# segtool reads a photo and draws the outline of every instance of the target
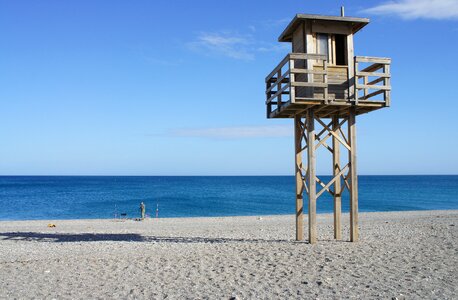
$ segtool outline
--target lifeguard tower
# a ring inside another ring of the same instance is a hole
[[[341,16],[332,16],[297,14],[279,37],[279,42],[291,42],[292,50],[266,78],[266,96],[267,118],[294,118],[296,195],[296,240],[303,240],[303,193],[308,197],[308,217],[309,243],[317,243],[316,201],[325,192],[331,193],[334,200],[334,239],[341,239],[341,202],[343,190],[348,189],[350,201],[350,241],[358,241],[358,187],[356,157],[356,116],[390,106],[390,69],[391,59],[378,57],[354,56],[353,36],[370,22],[365,18],[344,17],[343,8]],[[317,177],[316,170],[317,151],[326,148],[332,156],[332,179],[327,183]],[[349,153],[347,157],[341,156],[341,149]]]

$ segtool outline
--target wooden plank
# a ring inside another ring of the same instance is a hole
[[[302,167],[302,140],[303,134],[301,126],[301,117],[296,115],[294,118],[294,133],[295,145],[295,154],[296,188],[296,240],[299,241],[303,240],[303,197],[304,189],[305,185],[303,180],[301,171]]]
[[[344,168],[337,173],[338,176],[334,176],[331,181],[328,182],[318,194],[317,192],[316,198],[318,198],[325,190],[329,191],[329,187],[343,174],[349,166],[348,163]],[[329,193],[333,194],[332,192]]]
[[[319,87],[323,88],[327,87],[327,84],[315,82],[293,82],[292,81],[291,86],[302,87]]]
[[[382,64],[391,64],[391,60],[390,58],[380,57],[359,56],[355,56],[355,59],[359,62],[377,63]]]
[[[278,91],[266,101],[266,104],[271,102],[272,100],[278,96],[287,89],[289,88],[289,85],[285,85],[283,88]]]
[[[371,65],[370,65],[367,67],[361,70],[360,72],[367,73],[371,73],[375,72],[375,71],[383,68],[384,64],[379,63],[375,63]]]
[[[291,73],[306,74],[312,74],[323,75],[328,73],[325,71],[320,70],[306,69],[291,69],[290,71]]]
[[[385,92],[386,91],[381,89],[379,90],[378,90],[369,94],[367,94],[359,100],[366,100],[379,94],[381,94]]]
[[[336,34],[340,34],[344,35],[351,34],[352,30],[352,28],[351,24],[342,24],[342,22],[334,22],[328,21],[330,22],[323,22],[325,23],[317,22],[313,22],[312,25],[312,31],[315,33],[323,33]]]
[[[325,184],[321,179],[318,178],[320,177],[316,177],[316,180],[318,184],[320,184],[321,187],[322,185],[322,189],[317,195],[317,200],[321,194],[325,191],[327,191],[332,195],[334,195],[334,192],[328,187],[330,186],[329,184]]]
[[[360,84],[356,84],[356,88],[358,89],[362,89],[366,88],[371,89],[376,89],[387,90],[391,90],[391,88],[390,86],[374,85],[368,85]]]
[[[278,79],[277,81],[277,77],[272,77],[270,81],[267,82],[273,83],[277,83]],[[289,83],[289,79],[287,78],[283,78],[285,79],[281,80],[281,83]]]
[[[315,141],[314,114],[313,107],[307,110],[306,120],[307,124],[307,154],[308,172],[307,176],[308,188],[308,216],[309,242],[314,245],[317,241],[316,213],[316,161],[315,146],[314,148]]]
[[[363,97],[365,100],[368,93],[368,89],[366,88],[364,89],[363,90]],[[368,76],[364,76],[363,79],[363,83],[364,85],[368,85]]]
[[[341,196],[342,192],[340,174],[338,179],[334,182],[334,193],[335,191],[334,198],[334,238],[337,240],[341,240],[342,236],[341,235]],[[340,166],[340,144],[338,140],[333,136],[332,144],[333,152],[333,176],[335,177],[339,174]],[[341,127],[338,116],[332,116],[332,130],[337,134],[339,134]]]
[[[355,68],[357,71],[357,63],[353,63],[354,61],[354,51],[353,38],[353,34],[351,34],[347,36],[347,57],[348,67],[347,76],[349,84],[348,89],[348,97],[350,100],[355,99],[355,101],[357,101],[357,97],[355,97],[356,93],[355,88]]]
[[[291,86],[290,87],[290,101],[293,103],[295,103],[296,89],[295,87]],[[293,70],[295,66],[295,62],[292,58],[291,60],[290,58],[289,65],[290,70]],[[295,75],[294,73],[290,73],[290,82],[295,82]]]
[[[267,102],[270,97],[270,95],[266,94],[266,117],[269,118],[271,113],[272,113],[272,108],[271,104]],[[266,82],[266,89],[268,89],[269,88],[271,84],[268,82]]]
[[[315,50],[316,49],[315,42],[312,33],[312,23],[311,21],[307,21],[305,22],[304,23],[304,39],[306,43],[305,46],[306,50],[308,50],[304,52],[311,53],[309,54],[316,53]],[[305,89],[305,93],[304,93],[300,96],[303,96],[312,98],[314,97],[314,93],[313,88],[310,89]],[[307,69],[313,69],[314,60],[305,60],[305,65]],[[311,74],[307,74],[309,75],[306,75],[306,81],[309,82],[313,82],[313,77],[315,77]],[[326,59],[326,55],[321,55],[321,59]]]
[[[339,135],[335,133],[323,122],[319,118],[315,119],[324,127],[328,130],[330,134],[331,134],[345,147],[350,151],[351,151],[351,146],[346,143]]]
[[[283,95],[287,95],[291,93],[287,91],[283,91],[282,94]],[[277,91],[270,91],[271,92],[267,93],[271,95],[277,93]]]
[[[358,182],[357,173],[356,150],[356,107],[351,107],[349,111],[348,126],[348,138],[351,148],[348,159],[350,167],[349,175],[350,183],[350,187],[349,191],[350,197],[350,241],[354,242],[358,241],[358,232],[359,234],[358,225]]]
[[[273,88],[277,87],[277,86],[286,83],[284,84],[288,84],[290,81],[290,79],[288,78],[284,78],[289,74],[285,73],[282,77],[283,77],[281,81],[282,82],[278,81],[277,81],[270,86],[266,91],[266,93],[270,93],[271,92]]]
[[[290,53],[289,55],[291,59],[305,60],[309,59],[316,60],[326,60],[326,55],[321,54],[307,53]]]
[[[386,73],[374,72],[369,72],[357,71],[356,74],[358,76],[365,76],[382,77],[391,77],[391,75]]]
[[[277,109],[280,109],[282,102],[282,97],[283,91],[282,91],[278,94],[277,99]],[[278,76],[279,80],[283,78],[281,77],[287,76],[285,75],[287,74],[283,75],[282,74],[281,68],[279,71],[278,69],[277,78]],[[281,88],[281,84],[277,87]]]
[[[363,84],[368,85],[374,85],[380,82],[384,82],[385,78],[386,77],[381,77],[377,78],[369,82]]]
[[[391,102],[391,90],[387,90],[384,95],[385,105],[389,107]],[[386,66],[385,64],[384,71],[386,73],[390,73],[390,66],[388,63]],[[383,83],[387,86],[390,86],[391,88],[390,79],[391,78],[386,78],[385,82]]]
[[[328,93],[328,87],[329,87],[328,83],[327,66],[327,61],[323,61],[323,70],[326,72],[323,76],[323,84],[325,85],[324,90],[323,97],[326,104],[328,104],[329,100]]]

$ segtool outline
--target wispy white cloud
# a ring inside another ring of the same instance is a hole
[[[286,51],[285,45],[268,43],[257,40],[253,34],[248,34],[242,35],[230,32],[202,32],[196,36],[195,40],[187,44],[189,49],[209,55],[218,55],[240,60],[251,60],[255,59],[256,55],[261,52],[276,51]]]
[[[439,20],[452,19],[458,19],[458,0],[398,0],[383,3],[374,7],[363,10],[362,12],[380,15],[394,15],[406,19],[435,19]]]
[[[206,53],[217,54],[225,56],[236,59],[249,60],[254,59],[254,55],[250,50],[249,46],[252,42],[250,41],[249,36],[245,36],[226,32],[214,33],[208,33],[204,32],[199,34],[196,39],[196,40],[188,44],[189,47],[194,50]]]
[[[172,136],[183,137],[195,137],[215,139],[228,139],[251,138],[274,137],[290,137],[292,134],[292,127],[287,125],[271,125],[269,126],[252,126],[230,127],[209,128],[191,129],[183,129],[173,130],[171,133]]]
[[[260,52],[287,52],[291,50],[291,44],[287,43],[279,43],[277,44],[270,44],[260,45],[256,50]]]

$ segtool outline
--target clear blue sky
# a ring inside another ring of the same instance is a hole
[[[198,1],[2,1],[0,8],[0,175],[292,175],[294,169],[292,120],[269,120],[265,118],[264,78],[289,50],[288,44],[279,44],[276,39],[295,13],[340,14],[340,5],[345,5],[347,16],[370,17],[371,23],[354,37],[356,55],[392,57],[392,107],[358,117],[358,166],[360,174],[458,174],[457,135],[458,1],[418,1],[402,0],[389,4],[384,1]],[[318,163],[323,167],[330,162],[322,160]]]

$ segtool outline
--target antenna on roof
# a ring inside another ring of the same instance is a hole
[[[344,6],[341,6],[341,17],[344,17],[345,15],[345,11]]]

